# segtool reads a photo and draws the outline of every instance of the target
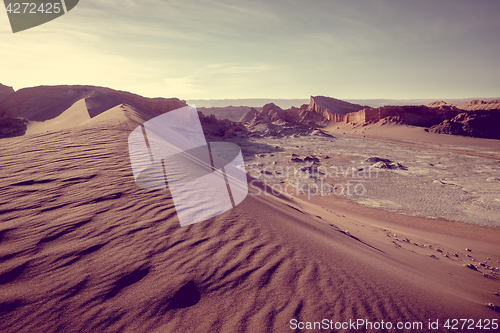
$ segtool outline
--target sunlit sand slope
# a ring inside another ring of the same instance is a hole
[[[365,319],[373,321],[420,321],[427,325],[429,319],[464,318],[499,318],[498,313],[475,300],[466,287],[449,285],[435,278],[421,262],[409,262],[365,239],[361,242],[314,216],[296,209],[295,202],[263,195],[250,195],[236,208],[208,221],[180,228],[169,190],[150,191],[138,188],[134,182],[128,156],[127,137],[136,124],[123,124],[109,128],[83,128],[2,140],[0,187],[0,331],[9,332],[290,332],[289,321],[294,318],[303,321]]]

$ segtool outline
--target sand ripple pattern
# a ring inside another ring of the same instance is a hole
[[[347,237],[331,227],[296,211],[276,200],[250,196],[238,207],[206,222],[180,228],[169,190],[142,190],[135,185],[127,155],[126,137],[133,126],[123,126],[112,129],[81,129],[2,140],[0,190],[0,331],[5,332],[289,332],[289,319],[313,321],[325,318],[340,321],[358,318],[389,321],[413,321],[446,316],[456,310],[439,310],[443,295],[421,287],[414,287],[403,268],[393,265],[385,255]]]

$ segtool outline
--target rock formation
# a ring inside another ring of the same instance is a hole
[[[258,112],[255,108],[251,107],[240,119],[239,122],[244,123],[250,123],[256,116]]]
[[[24,135],[27,129],[27,122],[17,118],[13,118],[7,117],[9,118],[0,118],[0,138],[6,138]]]
[[[185,102],[175,98],[148,98],[126,92],[101,87],[87,86],[42,86],[40,87],[26,88],[10,94],[0,103],[0,138],[24,135],[30,121],[36,121],[43,122],[57,117],[78,101],[84,100],[91,118],[95,118],[99,115],[120,105],[128,105],[141,114],[141,117],[129,118],[135,120],[139,119],[146,120],[166,112],[185,106]],[[247,130],[243,124],[225,119],[220,121],[214,115],[206,116],[199,112],[201,123],[206,135],[214,137],[228,137],[245,135]]]
[[[475,110],[483,110],[500,109],[500,100],[493,100],[485,102],[486,101],[477,100],[474,100],[467,102],[457,105],[457,108],[464,110],[470,111]]]
[[[11,94],[12,94],[15,92],[13,88],[9,86],[6,86],[2,84],[0,84],[0,102],[4,99]]]
[[[306,110],[300,112],[300,116],[302,121],[317,121],[318,119],[322,119],[328,121],[337,121],[342,118],[336,115],[345,115],[349,113],[355,112],[365,108],[370,108],[367,106],[363,106],[347,102],[337,99],[328,97],[320,96],[311,96],[310,103],[306,109]]]
[[[103,112],[121,104],[128,104],[140,110],[152,112],[157,115],[186,105],[186,103],[176,98],[147,98],[127,92],[119,91],[108,88],[89,86],[40,86],[21,89],[12,94],[8,95],[4,100],[0,102],[0,118],[7,117],[21,117],[29,120],[42,121],[55,118],[79,100],[85,99],[90,117],[92,118]]]
[[[357,112],[348,114],[343,117],[343,122],[361,125],[377,122],[383,120],[387,123],[395,123],[415,126],[428,127],[438,124],[446,119],[450,119],[458,114],[459,110],[452,106],[448,106],[430,107],[421,105],[423,106],[386,106],[374,109],[370,108],[361,110]]]
[[[206,117],[202,112],[198,111],[198,113],[200,120],[205,136],[210,137],[225,137],[242,136],[247,133],[247,129],[242,123],[238,122],[234,122],[227,119],[221,120],[218,119],[212,114]]]
[[[292,123],[309,124],[311,125],[319,123],[336,122],[345,120],[345,115],[368,107],[350,103],[333,98],[321,96],[311,96],[309,105],[305,104],[298,108],[294,107],[284,110],[272,103],[266,104],[259,112],[249,111],[242,117],[240,121],[248,123],[252,122],[256,123],[264,121],[270,122],[283,121]]]
[[[197,107],[197,110],[201,112],[206,116],[213,114],[216,118],[221,120],[226,119],[237,122],[252,108],[248,106],[229,106],[225,107]]]
[[[468,136],[495,139],[500,139],[500,110],[482,110],[478,111],[472,111],[459,113],[459,114],[451,119],[447,119],[440,123],[429,128],[430,132],[446,134]]]

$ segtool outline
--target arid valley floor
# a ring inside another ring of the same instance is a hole
[[[358,329],[292,329],[293,323],[365,321],[391,323],[394,328],[380,331],[395,332],[396,323],[416,325],[407,332],[447,332],[446,320],[463,319],[486,322],[500,321],[500,172],[500,140],[446,136],[413,127],[393,125],[356,128],[336,125],[303,136],[211,138],[207,141],[231,141],[241,146],[248,174],[249,195],[237,208],[200,223],[181,228],[169,190],[142,190],[135,184],[128,155],[127,136],[138,124],[130,120],[134,110],[123,105],[98,116],[78,127],[0,139],[0,331],[5,332],[281,332],[378,331],[361,325]],[[332,192],[322,196],[316,188],[323,181],[331,185]],[[340,194],[340,186],[349,180],[355,195]],[[438,329],[428,329],[428,324],[438,321]],[[301,193],[297,188],[312,189]]]

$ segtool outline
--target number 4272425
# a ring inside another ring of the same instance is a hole
[[[38,14],[42,13],[49,14],[57,14],[61,12],[61,3],[43,3],[39,4],[35,3],[8,3],[10,4],[6,7],[6,11],[10,14]]]
[[[442,327],[452,330],[496,330],[499,328],[498,319],[485,319],[476,321],[472,319],[448,319]]]

